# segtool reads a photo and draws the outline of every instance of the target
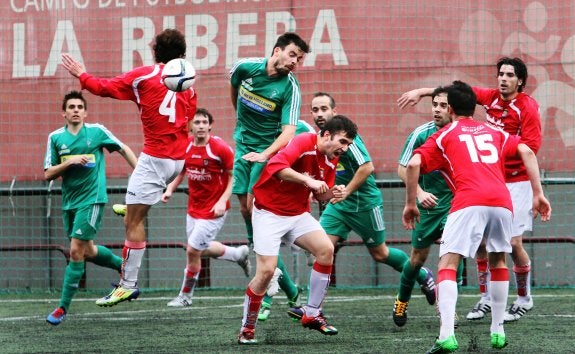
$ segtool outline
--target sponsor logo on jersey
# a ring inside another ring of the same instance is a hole
[[[346,171],[344,165],[342,163],[338,162],[336,169],[336,175],[338,176],[340,176],[346,173],[344,172]]]
[[[208,171],[202,168],[203,169],[188,168],[186,172],[187,172],[188,179],[191,181],[199,181],[197,182],[211,181],[212,179],[212,174]],[[203,160],[206,161],[208,160]]]
[[[88,158],[89,162],[82,166],[86,168],[93,168],[96,164],[96,159],[94,154],[85,154],[81,155],[67,155],[61,156],[61,163],[63,163],[68,160],[76,156],[85,156]]]
[[[252,93],[242,86],[240,89],[239,95],[241,103],[253,109],[254,110],[264,114],[268,114],[273,112],[276,107],[275,103],[264,98],[258,95]]]

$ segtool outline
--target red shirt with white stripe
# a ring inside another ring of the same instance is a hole
[[[311,191],[305,185],[279,179],[275,174],[286,168],[291,168],[300,173],[308,175],[317,180],[324,180],[330,188],[334,185],[336,168],[339,157],[330,160],[317,149],[317,134],[311,133],[303,133],[293,138],[287,145],[268,161],[260,178],[253,188],[255,199],[255,206],[281,216],[296,216],[311,211],[309,199]]]
[[[502,99],[498,89],[472,87],[477,97],[477,103],[483,106],[486,111],[486,118],[487,122],[502,129],[512,135],[516,135],[521,138],[520,142],[526,144],[537,154],[540,147],[542,139],[541,134],[541,123],[540,119],[539,106],[535,99],[524,93],[520,93],[513,99],[506,101]],[[521,160],[517,155],[506,160],[505,167],[506,169],[505,174],[506,182],[528,181],[529,179],[524,166]]]
[[[486,206],[503,207],[513,211],[510,193],[505,184],[504,169],[504,164],[507,157],[516,155],[519,138],[487,124],[468,118],[460,118],[437,132],[413,153],[421,155],[421,169],[419,173],[423,174],[438,170],[443,174],[454,195],[450,212],[456,211],[469,206]]]
[[[188,139],[187,120],[195,115],[197,96],[194,90],[190,89],[182,92],[174,92],[167,89],[161,81],[161,74],[164,64],[156,64],[151,66],[143,66],[110,79],[98,78],[84,72],[80,77],[80,81],[83,88],[98,96],[115,98],[121,100],[131,100],[138,105],[142,122],[144,145],[142,152],[154,157],[180,160],[184,160]]]
[[[215,218],[212,209],[224,192],[228,184],[230,173],[233,169],[234,153],[231,147],[222,139],[216,136],[211,136],[205,146],[195,146],[193,135],[190,140],[186,156],[184,169],[188,182],[189,195],[188,200],[188,214],[192,217],[200,219],[211,219]],[[230,201],[228,200],[226,206],[226,210],[230,210]]]

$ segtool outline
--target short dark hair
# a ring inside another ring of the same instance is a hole
[[[347,117],[342,115],[336,115],[324,124],[320,131],[320,136],[324,136],[324,134],[327,130],[332,136],[340,132],[345,132],[347,137],[353,140],[357,135],[358,128],[356,124]]]
[[[298,47],[305,53],[309,53],[310,51],[309,45],[297,34],[293,32],[286,32],[277,38],[277,40],[272,50],[272,55],[275,48],[285,49],[289,44],[293,43]]]
[[[87,110],[87,102],[80,91],[72,90],[64,96],[62,103],[62,110],[65,111],[67,107],[67,104],[68,100],[73,99],[78,99],[82,100],[84,107],[85,110]]]
[[[195,115],[201,115],[207,118],[209,118],[208,119],[210,126],[213,122],[213,117],[212,115],[207,109],[203,108],[197,108],[196,111]]]
[[[448,86],[438,86],[440,87],[436,87],[432,93],[431,97],[433,101],[433,99],[438,95],[443,94],[448,94]]]
[[[184,58],[186,54],[186,43],[184,35],[179,31],[175,29],[167,29],[159,33],[155,38],[155,42],[153,46],[154,56],[156,63],[166,63],[173,59],[180,58]]]
[[[457,80],[458,81],[453,81],[452,85],[448,87],[448,103],[452,108],[454,113],[459,116],[473,116],[475,109],[477,100],[475,94],[470,86],[464,82]]]
[[[318,92],[314,93],[313,98],[322,97],[324,96],[329,98],[330,102],[330,106],[332,109],[335,108],[336,104],[334,99],[329,93],[323,92],[319,91],[321,92]]]
[[[497,68],[498,76],[500,70],[503,65],[510,65],[514,67],[515,74],[522,82],[518,88],[518,92],[522,92],[526,84],[528,76],[528,72],[527,67],[523,60],[517,57],[513,58],[507,57],[503,57],[498,60],[497,64]]]

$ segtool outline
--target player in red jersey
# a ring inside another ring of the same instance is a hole
[[[159,201],[165,188],[181,171],[184,164],[185,153],[188,141],[187,120],[195,114],[197,97],[193,89],[177,93],[166,89],[161,80],[161,72],[164,64],[173,59],[185,57],[186,45],[184,34],[174,29],[167,29],[156,36],[153,50],[156,64],[139,67],[111,79],[98,78],[87,73],[83,65],[67,54],[62,55],[62,65],[74,76],[79,78],[82,88],[102,97],[109,97],[121,100],[131,100],[137,104],[141,116],[144,139],[144,147],[139,157],[137,165],[129,180],[126,196],[127,211],[125,219],[126,237],[122,254],[123,258],[122,273],[120,283],[106,296],[96,301],[98,306],[113,306],[120,302],[137,298],[140,292],[137,286],[139,269],[146,247],[146,238],[145,224],[149,208]]]
[[[341,201],[346,195],[345,185],[333,187],[338,159],[348,148],[357,134],[357,126],[345,116],[335,116],[323,126],[319,134],[303,133],[291,140],[289,144],[270,159],[253,189],[255,199],[252,216],[254,249],[256,256],[256,273],[246,289],[242,326],[238,339],[239,344],[256,344],[255,329],[262,300],[275,269],[282,239],[289,244],[294,244],[312,253],[317,258],[311,271],[309,296],[301,322],[304,327],[317,330],[326,335],[337,335],[337,329],[329,325],[319,311],[327,291],[332,267],[334,247],[325,232],[310,212],[310,190],[319,200],[330,197]]]
[[[237,262],[248,277],[250,272],[249,249],[247,245],[236,247],[226,246],[214,239],[224,224],[227,212],[230,208],[230,199],[232,188],[234,153],[231,147],[221,138],[210,134],[213,121],[211,113],[205,109],[198,108],[194,117],[189,123],[191,133],[184,168],[178,177],[168,185],[166,190],[162,197],[162,202],[168,202],[180,183],[187,177],[188,183],[188,201],[186,229],[188,238],[187,255],[187,264],[184,274],[184,279],[178,297],[169,302],[167,306],[174,307],[191,306],[194,289],[201,270],[201,256]]]
[[[498,87],[493,89],[472,87],[477,97],[477,103],[485,108],[487,122],[502,129],[512,135],[520,136],[520,141],[530,147],[533,152],[537,153],[541,144],[541,124],[538,104],[533,98],[523,92],[528,78],[528,71],[524,62],[519,58],[513,58],[503,57],[497,63],[497,73]],[[524,233],[532,230],[533,220],[531,211],[532,195],[528,177],[521,160],[517,157],[513,157],[505,161],[505,180],[512,197],[514,212],[513,225],[512,252],[513,268],[516,284],[517,298],[507,311],[504,317],[505,322],[516,321],[533,307],[530,284],[531,264],[529,256],[523,246],[522,237]],[[483,244],[478,251],[476,260],[477,264],[481,298],[467,316],[468,320],[477,320],[483,318],[491,309],[490,293],[487,285],[489,276],[487,253]],[[430,95],[432,88],[423,88],[406,92],[398,101],[400,107],[416,104],[422,96]]]
[[[511,252],[513,209],[510,193],[505,183],[504,166],[506,158],[520,156],[529,178],[533,194],[533,206],[534,217],[540,212],[542,222],[550,219],[551,207],[543,192],[539,177],[539,168],[534,152],[516,136],[511,135],[495,127],[472,119],[476,103],[476,97],[471,87],[460,81],[455,81],[448,89],[448,103],[453,122],[436,133],[417,149],[407,166],[406,177],[407,198],[403,214],[403,225],[411,230],[419,220],[419,210],[416,204],[417,187],[419,175],[438,170],[443,173],[453,192],[454,196],[441,241],[437,281],[437,304],[441,319],[440,334],[429,353],[443,353],[457,351],[458,345],[454,333],[454,318],[458,292],[456,278],[456,271],[461,257],[474,257],[482,239],[486,240],[491,275],[490,284],[492,299],[491,346],[497,349],[505,347],[507,342],[503,326],[503,319],[508,295],[509,277],[506,261],[506,254]]]

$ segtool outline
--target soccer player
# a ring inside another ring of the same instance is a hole
[[[280,286],[279,282],[285,283],[282,270],[280,268],[276,268],[274,275],[271,280],[270,284],[262,301],[262,304],[258,316],[258,321],[266,321],[269,317],[271,313],[271,307],[273,303],[273,297],[278,293]],[[316,133],[315,129],[308,123],[303,120],[299,120],[296,127],[295,135],[298,135],[302,133]],[[292,307],[297,305],[296,301],[302,288],[298,288],[298,295],[295,299],[288,297],[288,306]],[[306,250],[306,256],[309,257],[310,255]],[[298,249],[293,252],[299,252],[299,249]],[[309,265],[313,265],[313,263]]]
[[[256,260],[256,273],[246,289],[242,325],[238,339],[239,344],[256,344],[255,331],[258,314],[265,291],[276,267],[279,250],[282,240],[289,244],[293,243],[310,252],[316,257],[310,276],[310,288],[307,303],[303,308],[302,326],[317,330],[326,335],[337,335],[337,329],[327,323],[320,310],[328,289],[333,260],[334,247],[319,223],[310,213],[310,192],[314,192],[317,200],[330,199],[334,201],[345,197],[346,191],[344,185],[334,186],[337,160],[348,148],[357,134],[357,126],[345,116],[337,116],[324,125],[319,134],[305,133],[298,135],[283,149],[270,159],[253,189],[255,199],[252,219],[254,232],[253,237]]]
[[[119,152],[133,169],[136,165],[137,158],[129,147],[121,142],[104,125],[84,122],[88,115],[87,102],[80,91],[71,91],[65,95],[62,104],[62,115],[66,122],[65,126],[56,130],[49,134],[44,162],[45,179],[50,181],[62,176],[62,203],[64,228],[70,240],[70,260],[65,271],[60,301],[58,306],[45,320],[52,325],[59,325],[65,318],[85,270],[85,261],[90,261],[98,265],[120,271],[122,259],[103,246],[94,244],[94,238],[100,227],[105,205],[108,201],[107,193],[104,150]]]
[[[111,79],[98,78],[87,73],[83,65],[67,54],[63,54],[62,64],[73,76],[78,77],[83,88],[96,95],[123,100],[130,100],[137,104],[142,122],[144,139],[144,146],[136,167],[129,180],[126,196],[127,211],[125,221],[126,235],[124,247],[122,252],[123,262],[120,282],[108,295],[96,301],[98,306],[113,306],[121,302],[138,298],[140,292],[137,285],[140,266],[145,253],[147,237],[145,226],[149,209],[160,200],[166,186],[182,171],[188,140],[187,121],[195,115],[197,95],[193,89],[180,92],[174,92],[167,89],[163,84],[160,77],[164,64],[173,59],[185,57],[186,43],[184,35],[176,29],[166,29],[156,36],[153,50],[156,64],[139,67]]]
[[[538,104],[533,98],[523,92],[527,82],[528,74],[527,65],[519,58],[513,58],[503,57],[496,62],[498,86],[494,89],[475,87],[473,89],[477,97],[477,103],[483,106],[486,111],[486,121],[491,124],[502,129],[510,134],[520,136],[521,142],[529,146],[536,154],[541,144],[541,124]],[[533,221],[531,211],[531,202],[532,196],[527,175],[524,166],[519,158],[515,157],[506,160],[505,169],[505,179],[512,198],[514,210],[512,248],[513,269],[516,283],[517,297],[504,316],[505,322],[516,321],[534,306],[531,294],[531,269],[529,256],[523,246],[522,237],[525,232],[532,230]],[[467,316],[467,319],[474,320],[483,318],[491,309],[488,281],[490,275],[485,247],[481,246],[477,253],[478,278],[482,295],[478,302]],[[433,89],[421,88],[404,93],[399,101],[400,107],[410,104],[415,105],[422,96],[429,95]]]
[[[188,238],[187,255],[187,262],[182,285],[178,296],[167,304],[171,307],[182,307],[192,305],[193,292],[201,270],[201,256],[236,262],[242,267],[247,278],[250,272],[249,250],[248,246],[230,247],[214,240],[216,236],[223,226],[229,209],[233,174],[233,150],[222,138],[210,134],[213,122],[213,117],[209,111],[202,108],[198,108],[192,120],[188,123],[191,134],[187,151],[184,169],[167,187],[161,199],[166,204],[183,179],[187,177],[188,183],[188,207],[186,223],[186,230]]]
[[[230,90],[231,100],[236,112],[237,118],[234,136],[236,147],[234,166],[234,179],[232,193],[237,195],[240,203],[240,211],[246,225],[248,242],[252,243],[253,234],[251,216],[253,201],[252,187],[258,179],[265,164],[273,155],[293,138],[300,115],[301,95],[299,84],[293,73],[309,51],[309,45],[296,33],[288,32],[279,36],[273,48],[271,56],[267,58],[253,58],[241,59],[230,69]],[[299,295],[299,290],[290,277],[280,257],[277,264],[282,273],[279,283],[289,300],[289,304],[295,304]]]
[[[399,291],[394,303],[393,314],[394,323],[401,328],[407,321],[407,308],[417,276],[428,258],[431,245],[441,237],[453,195],[445,180],[439,171],[432,171],[431,173],[420,176],[417,189],[417,197],[420,214],[420,223],[416,224],[415,228],[412,233],[412,247],[409,260],[404,264],[401,276]],[[406,141],[399,159],[398,174],[402,181],[406,182],[405,174],[406,166],[415,150],[437,131],[452,121],[448,110],[447,87],[437,87],[432,94],[432,112],[433,120],[421,125],[411,132]],[[458,270],[458,279],[462,271],[462,263]]]
[[[534,152],[516,136],[486,124],[472,119],[477,99],[470,85],[455,80],[448,90],[448,103],[453,122],[436,133],[415,151],[406,168],[406,200],[402,220],[406,229],[413,230],[420,214],[416,204],[419,174],[439,170],[444,174],[454,194],[452,205],[445,227],[440,247],[437,282],[437,305],[441,318],[440,333],[429,353],[449,353],[459,349],[454,333],[454,318],[458,292],[456,280],[456,270],[462,257],[474,257],[482,239],[486,239],[491,275],[490,284],[492,299],[492,320],[490,330],[490,340],[492,348],[501,349],[508,344],[503,326],[503,319],[508,295],[509,275],[506,263],[506,254],[511,252],[513,209],[510,193],[505,184],[504,168],[505,158],[519,155],[526,169],[533,192],[533,211],[535,216],[540,212],[542,222],[550,219],[551,207],[543,192],[539,177],[538,163]]]
[[[385,242],[385,229],[383,211],[383,202],[381,192],[376,184],[374,174],[374,166],[368,151],[359,133],[354,139],[348,150],[340,157],[337,168],[336,185],[345,185],[347,193],[345,199],[332,203],[327,203],[319,219],[320,224],[327,234],[334,246],[348,239],[349,234],[352,230],[359,235],[374,261],[389,265],[400,273],[409,258],[406,253],[399,249],[387,246]],[[330,94],[323,92],[316,92],[312,100],[311,111],[315,124],[321,129],[336,116],[337,112],[335,100]],[[435,284],[431,271],[426,268],[420,268],[415,275],[430,305],[435,304]],[[288,310],[288,315],[293,318],[302,317],[301,309],[295,307]]]

